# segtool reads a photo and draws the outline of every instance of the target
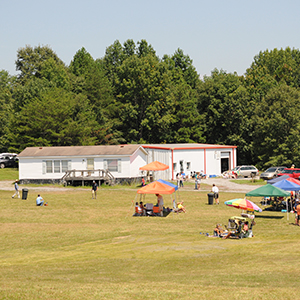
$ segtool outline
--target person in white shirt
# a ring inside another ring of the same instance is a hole
[[[218,187],[214,184],[213,183],[212,190],[212,191],[214,194],[215,201],[218,206],[219,203],[219,191]]]

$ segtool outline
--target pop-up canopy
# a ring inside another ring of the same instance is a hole
[[[267,185],[260,187],[254,190],[247,193],[246,192],[246,196],[257,197],[286,197],[290,195],[290,193],[270,184],[267,184]]]
[[[144,166],[139,168],[139,170],[150,171],[161,171],[169,169],[169,166],[158,161],[153,161],[155,162],[152,162]]]
[[[168,184],[166,184],[160,181],[155,181],[141,188],[136,192],[139,194],[171,194],[175,192],[175,187]]]

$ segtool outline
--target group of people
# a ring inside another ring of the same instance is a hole
[[[14,183],[14,186],[15,192],[12,196],[12,198],[16,197],[16,195],[19,199],[20,198],[20,194],[19,190],[18,179],[16,179]],[[39,193],[36,199],[36,206],[48,206],[48,205],[47,201],[44,205],[44,200],[41,196]]]
[[[253,219],[251,223],[250,226],[248,221],[243,222],[242,220],[238,221],[238,224],[236,229],[228,231],[223,230],[220,224],[216,224],[216,227],[214,228],[213,237],[219,237],[223,239],[234,238],[239,239],[243,238],[252,237],[253,236],[252,232],[252,228],[255,224],[254,220]]]
[[[138,203],[137,201],[135,204],[135,214],[139,216],[154,215],[163,216],[163,214],[165,210],[172,211],[172,210],[168,208],[166,210],[164,207],[164,201],[162,195],[156,193],[157,201],[156,205],[151,204],[150,208],[147,207],[148,204],[144,204],[142,201]],[[176,207],[173,208],[174,212],[178,213],[182,212],[186,213],[186,210],[183,204],[183,201],[180,201],[176,203]]]
[[[156,194],[157,200],[157,204],[153,207],[150,209],[148,209],[146,204],[143,204],[142,200],[140,203],[136,202],[135,205],[135,210],[136,214],[142,216],[146,216],[148,211],[152,213],[159,214],[157,215],[163,216],[164,206],[164,201],[162,195],[158,194]],[[158,207],[157,208],[155,211],[154,207]]]
[[[185,175],[182,171],[181,173],[177,173],[176,175],[176,179],[178,188],[183,187],[184,187],[183,183],[185,179]]]

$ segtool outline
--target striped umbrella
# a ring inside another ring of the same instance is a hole
[[[250,211],[262,212],[262,209],[260,208],[255,204],[251,201],[246,199],[247,198],[236,198],[238,199],[229,200],[225,202],[225,205],[241,209],[245,210]]]

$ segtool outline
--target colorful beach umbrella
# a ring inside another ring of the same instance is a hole
[[[236,198],[238,199],[229,200],[225,202],[225,205],[241,209],[245,210],[250,211],[262,212],[262,209],[260,208],[255,204],[251,201],[246,199],[247,198]]]

